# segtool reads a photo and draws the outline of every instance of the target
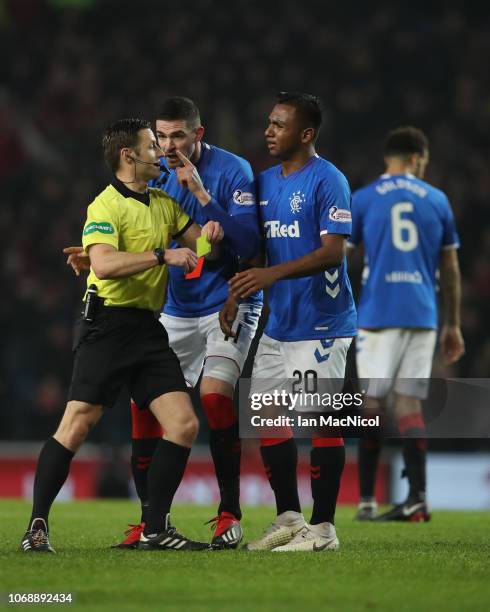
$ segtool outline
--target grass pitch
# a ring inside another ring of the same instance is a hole
[[[249,553],[242,551],[191,553],[112,550],[108,546],[118,542],[126,523],[136,521],[138,515],[136,503],[103,501],[54,504],[51,518],[52,543],[58,555],[26,555],[18,549],[31,508],[26,502],[1,500],[0,505],[1,544],[0,555],[0,590],[5,604],[8,592],[73,592],[75,599],[73,610],[231,610],[304,611],[308,610],[361,611],[488,611],[490,598],[490,514],[481,512],[436,512],[429,524],[366,524],[353,521],[353,508],[339,508],[337,528],[341,544],[340,552],[308,553]],[[188,536],[208,540],[211,531],[202,523],[213,515],[214,509],[194,506],[175,506],[172,517],[177,527]],[[272,508],[246,508],[243,523],[246,541],[258,535],[273,516]]]

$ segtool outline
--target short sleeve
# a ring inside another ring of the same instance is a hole
[[[173,215],[173,223],[171,231],[171,236],[177,236],[189,225],[191,221],[189,217],[175,200],[172,199]]]
[[[82,235],[82,244],[85,251],[87,251],[88,247],[94,244],[107,244],[112,246],[117,249],[119,245],[119,216],[117,210],[113,207],[109,206],[106,202],[96,200],[87,208],[87,219],[85,223]]]
[[[459,236],[458,235],[455,224],[454,216],[448,199],[445,197],[443,202],[444,206],[443,228],[442,249],[459,248],[460,244]]]
[[[350,235],[352,228],[351,203],[351,194],[347,179],[339,172],[323,179],[320,184],[317,193],[319,208],[319,213],[320,235],[329,234],[337,234]]]
[[[362,243],[363,239],[362,225],[363,221],[361,200],[360,191],[353,192],[352,199],[351,211],[352,215],[352,229],[351,234],[349,239],[349,243],[354,246],[358,246]]]

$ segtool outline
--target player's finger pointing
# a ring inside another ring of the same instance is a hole
[[[180,160],[183,164],[186,167],[194,168],[192,167],[194,167],[192,163],[181,151],[177,150],[176,149],[176,153]]]

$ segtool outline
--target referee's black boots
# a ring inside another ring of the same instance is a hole
[[[161,533],[144,535],[144,533],[141,534],[138,548],[141,550],[164,550],[187,551],[191,551],[212,550],[213,547],[208,543],[194,541],[189,539],[177,532],[176,528],[171,525],[170,520],[170,515],[167,513],[165,521],[165,528]]]

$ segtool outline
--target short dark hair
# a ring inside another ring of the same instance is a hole
[[[114,173],[119,169],[121,149],[128,147],[135,148],[138,144],[138,136],[140,131],[144,129],[151,129],[151,125],[148,121],[137,118],[130,118],[117,121],[104,130],[102,140],[102,145],[106,164],[110,170]]]
[[[319,97],[309,94],[297,92],[279,92],[276,97],[276,103],[288,105],[295,108],[305,128],[312,127],[315,131],[315,140],[319,132],[322,122],[322,105]]]
[[[199,109],[191,99],[181,96],[168,97],[159,109],[156,115],[156,119],[169,121],[178,120],[185,120],[188,126],[195,129],[201,125],[201,121]]]
[[[401,156],[408,156],[417,153],[423,155],[429,148],[428,138],[423,131],[412,126],[404,126],[395,129],[390,132],[385,140],[384,149],[384,157]]]

